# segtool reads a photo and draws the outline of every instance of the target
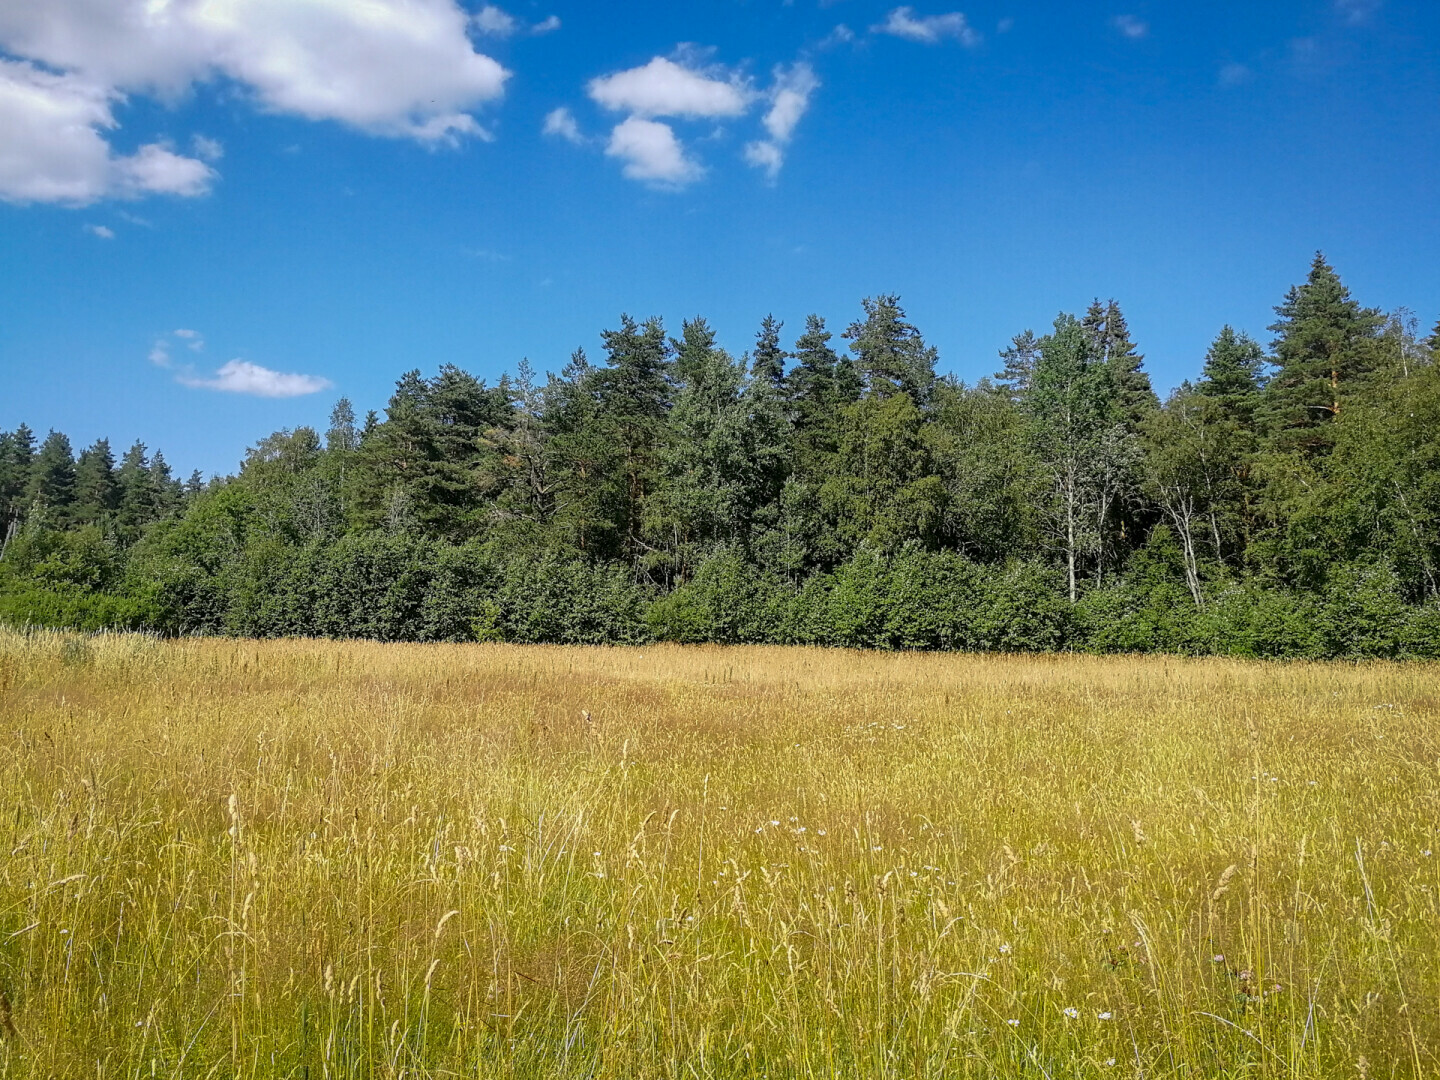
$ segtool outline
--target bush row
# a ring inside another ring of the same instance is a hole
[[[627,568],[553,556],[523,557],[482,547],[373,533],[302,547],[258,540],[216,565],[206,565],[175,546],[146,551],[122,573],[87,537],[71,533],[62,543],[34,543],[0,565],[0,622],[82,629],[146,629],[168,634],[222,634],[257,637],[306,636],[402,641],[507,641],[520,643],[625,644],[646,642],[807,644],[897,650],[1159,652],[1287,658],[1440,657],[1440,606],[1406,605],[1398,577],[1384,564],[1339,567],[1323,591],[1302,593],[1252,581],[1207,581],[1204,605],[1197,605],[1175,571],[1163,541],[1133,561],[1129,575],[1088,587],[1078,604],[1070,605],[1060,573],[1034,561],[984,566],[953,552],[861,553],[833,572],[794,582],[762,570],[735,551],[722,551],[703,563],[689,581],[665,595],[636,583]]]

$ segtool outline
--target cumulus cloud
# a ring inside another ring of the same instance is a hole
[[[86,231],[99,238],[107,240],[112,240],[116,238],[114,231],[107,226],[94,224],[89,224],[84,227]]]
[[[687,156],[672,128],[665,123],[632,115],[614,128],[605,153],[625,162],[623,172],[626,177],[664,188],[680,188],[703,177],[703,169]]]
[[[769,179],[774,180],[783,166],[784,148],[791,140],[796,127],[808,110],[811,97],[820,84],[809,63],[801,61],[788,68],[776,68],[775,83],[770,93],[771,106],[762,120],[770,139],[752,142],[745,147],[745,158],[748,163],[765,171]]]
[[[171,99],[196,84],[219,77],[234,80],[261,110],[341,123],[368,133],[443,144],[485,134],[470,111],[501,96],[509,73],[495,60],[476,51],[467,35],[471,19],[454,0],[14,0],[0,4],[0,49],[18,59],[0,61],[0,123],[7,134],[0,164],[0,192],[13,201],[87,202],[114,194],[201,193],[214,176],[182,161],[202,163],[215,144],[196,145],[197,158],[183,158],[171,151],[134,154],[132,168],[107,145],[116,124],[111,106],[129,94],[144,93]]]
[[[79,75],[47,72],[26,61],[0,60],[0,132],[0,200],[18,203],[40,202],[85,205],[106,197],[133,198],[151,194],[199,195],[208,191],[217,174],[199,159],[184,157],[160,144],[148,144],[129,156],[116,155],[102,133],[116,127],[112,109],[116,92]]]
[[[1124,36],[1133,40],[1141,39],[1147,36],[1149,32],[1149,27],[1147,23],[1133,15],[1116,15],[1112,20],[1112,25]]]
[[[544,35],[559,30],[562,24],[560,18],[555,15],[551,15],[531,27],[531,33],[538,35]]]
[[[577,145],[585,141],[581,133],[576,120],[571,111],[565,107],[558,107],[546,115],[542,129],[543,135],[558,137]]]
[[[723,118],[741,116],[747,112],[755,96],[750,87],[737,76],[703,72],[663,57],[655,57],[646,65],[593,79],[586,88],[592,100],[608,110],[628,112],[641,117]]]
[[[332,388],[333,384],[329,379],[310,375],[281,373],[247,361],[236,359],[223,364],[211,377],[200,377],[186,370],[177,375],[176,381],[186,387],[269,398],[291,398],[315,393]]]
[[[964,14],[957,12],[927,16],[918,16],[913,7],[907,5],[895,9],[890,12],[885,22],[872,27],[872,32],[893,36],[912,41],[928,44],[936,44],[947,39],[953,39],[968,47],[977,46],[981,36],[969,24]]]

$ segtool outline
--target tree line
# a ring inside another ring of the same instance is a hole
[[[579,349],[560,373],[539,378],[526,362],[492,386],[453,365],[403,374],[382,416],[337,403],[325,433],[304,426],[260,439],[232,477],[176,482],[162,456],[137,444],[117,463],[105,439],[76,455],[63,433],[0,432],[0,619],[16,624],[269,636],[287,634],[410,640],[792,642],[885,648],[1143,651],[1303,656],[1440,656],[1440,325],[1423,340],[1413,317],[1361,306],[1322,255],[1277,307],[1267,346],[1227,325],[1212,342],[1198,376],[1159,400],[1118,303],[1097,301],[1082,315],[1061,314],[1045,334],[1016,334],[994,376],[969,385],[937,372],[937,355],[892,295],[873,298],[838,336],[815,314],[788,343],[781,323],[766,317],[744,356],[728,354],[702,317],[669,336],[660,320],[620,319],[598,364]]]

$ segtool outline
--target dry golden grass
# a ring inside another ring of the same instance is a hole
[[[1196,1077],[1436,1076],[1440,1066],[1440,737],[1440,671],[1432,666],[1266,666],[1223,661],[881,655],[790,649],[584,649],[0,636],[0,788],[6,829],[0,900],[0,1075],[75,1077]]]

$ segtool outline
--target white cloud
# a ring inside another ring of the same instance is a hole
[[[203,351],[205,344],[203,337],[199,332],[191,329],[176,329],[173,333],[174,336],[186,342],[188,348],[194,351]]]
[[[7,0],[0,4],[0,49],[20,60],[0,60],[0,128],[8,134],[0,151],[0,196],[15,201],[88,202],[109,195],[149,194],[152,190],[188,194],[203,191],[214,178],[158,144],[170,158],[145,148],[129,168],[109,147],[106,133],[117,127],[111,106],[133,92],[175,98],[196,84],[221,77],[235,81],[262,110],[342,123],[368,133],[452,144],[464,136],[485,136],[470,110],[501,96],[509,73],[493,59],[475,51],[468,36],[469,17],[454,0]]]
[[[223,364],[211,377],[199,377],[188,371],[177,374],[176,381],[189,388],[204,389],[269,398],[286,398],[302,396],[329,389],[334,385],[327,379],[310,375],[280,373],[247,361],[236,359]]]
[[[754,97],[753,91],[739,77],[717,78],[662,57],[656,57],[646,65],[591,80],[587,88],[590,97],[606,109],[648,117],[718,118],[739,116],[747,112]]]
[[[117,193],[135,196],[158,193],[192,197],[206,194],[216,174],[210,167],[200,160],[184,157],[159,144],[150,144],[140,148],[136,154],[116,161]]]
[[[847,25],[842,23],[836,25],[819,43],[819,48],[826,49],[853,42],[857,34]]]
[[[795,128],[808,110],[811,97],[820,84],[809,63],[802,61],[787,69],[777,67],[775,74],[776,81],[770,92],[771,106],[762,120],[769,135],[769,140],[752,142],[745,147],[745,158],[748,163],[765,171],[769,179],[774,180],[783,165],[784,147],[792,139]]]
[[[872,27],[872,32],[885,34],[927,44],[936,44],[948,38],[953,39],[968,47],[977,46],[981,37],[969,24],[964,14],[957,12],[928,16],[918,17],[913,7],[906,5],[892,10],[884,23]]]
[[[1132,15],[1127,14],[1117,16],[1112,19],[1112,24],[1121,34],[1130,39],[1135,40],[1141,39],[1147,36],[1150,28],[1146,22]]]
[[[108,196],[129,198],[158,193],[203,195],[215,178],[213,170],[199,160],[180,156],[160,144],[145,145],[132,156],[116,156],[102,133],[116,127],[112,107],[116,92],[79,75],[47,72],[26,61],[0,60],[0,140],[0,200],[19,203],[40,202],[86,205]]]
[[[518,28],[517,19],[497,6],[487,5],[472,17],[476,26],[481,32],[501,37],[507,37],[515,33]]]
[[[577,145],[585,141],[579,129],[577,121],[569,109],[565,107],[558,107],[546,115],[542,129],[544,135],[558,137]]]
[[[523,32],[538,36],[550,33],[559,29],[562,24],[559,16],[551,15],[537,23],[527,26],[514,16],[494,5],[486,5],[472,17],[475,27],[482,33],[501,38],[507,38],[519,32]]]
[[[754,141],[747,144],[744,150],[744,156],[747,163],[765,171],[769,179],[775,180],[784,164],[784,153],[782,148],[773,141]]]
[[[192,149],[196,156],[208,162],[217,162],[225,155],[223,146],[219,141],[199,134],[192,136]]]
[[[705,171],[686,155],[672,128],[665,123],[633,116],[619,123],[612,132],[605,154],[625,161],[624,175],[629,178],[647,182],[655,186],[670,188],[682,187],[702,177]]]
[[[88,224],[84,227],[86,231],[99,238],[107,240],[112,240],[116,238],[114,231],[105,225]]]

